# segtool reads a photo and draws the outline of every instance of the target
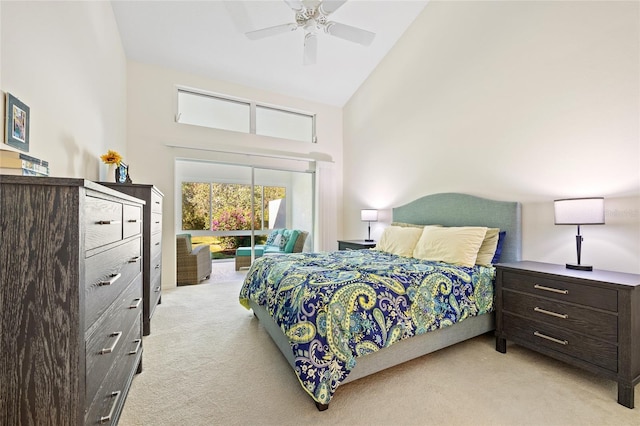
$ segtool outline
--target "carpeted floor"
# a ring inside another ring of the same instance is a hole
[[[640,425],[640,389],[636,386],[635,410],[617,404],[616,384],[514,345],[509,345],[507,354],[496,353],[492,335],[481,336],[343,386],[338,389],[327,411],[318,413],[312,400],[301,388],[294,373],[251,312],[240,306],[237,298],[244,273],[233,271],[233,263],[215,265],[211,281],[165,291],[152,321],[151,335],[144,338],[143,372],[135,377],[119,425],[298,425],[302,424],[389,425]]]

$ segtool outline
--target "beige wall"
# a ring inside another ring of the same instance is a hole
[[[566,197],[605,196],[607,225],[583,227],[583,262],[601,268],[640,273],[640,136],[639,127],[640,23],[639,2],[431,2],[344,108],[344,204],[342,237],[363,238],[367,226],[359,221],[359,209],[366,207],[388,209],[429,193],[461,192],[503,200],[516,200],[523,203],[523,256],[527,259],[561,263],[575,261],[575,226],[553,226],[553,199]],[[373,229],[374,236],[379,236],[384,226],[378,223]],[[389,221],[389,211],[385,210],[382,218]]]
[[[106,170],[98,157],[109,149],[114,149],[126,156],[126,60],[110,3],[106,2],[9,2],[1,1],[0,5],[1,15],[0,90],[11,93],[30,107],[30,155],[49,161],[51,175],[58,177],[82,177],[93,180],[104,179]]]
[[[606,226],[584,226],[584,262],[603,268],[640,272],[640,250],[639,43],[638,2],[432,2],[343,110],[133,62],[127,64],[109,2],[0,2],[0,89],[17,96],[31,107],[31,154],[50,161],[52,176],[84,177],[92,180],[109,179],[98,155],[115,148],[126,157],[135,183],[154,183],[167,195],[164,286],[174,283],[174,193],[173,160],[178,157],[236,161],[243,157],[206,150],[212,147],[265,153],[282,153],[331,160],[318,165],[318,177],[324,184],[318,194],[320,249],[334,249],[336,237],[363,238],[367,226],[358,220],[360,207],[388,208],[432,192],[455,191],[524,202],[524,257],[558,263],[574,260],[573,227],[552,225],[552,200],[557,197],[595,195],[606,196]],[[311,148],[274,139],[175,124],[175,88],[177,84],[318,112],[318,144]],[[200,150],[171,148],[167,144],[204,148]],[[381,234],[382,224],[373,227],[374,236]]]
[[[127,102],[128,118],[128,157],[133,181],[139,183],[153,183],[165,194],[163,236],[163,287],[175,286],[175,245],[174,241],[176,216],[175,206],[180,202],[175,186],[174,164],[176,158],[189,158],[266,166],[277,164],[272,155],[286,155],[291,157],[323,159],[323,163],[336,166],[333,178],[336,183],[334,188],[320,182],[317,195],[320,205],[316,205],[320,229],[330,228],[334,231],[328,235],[321,235],[316,243],[316,249],[324,249],[336,242],[336,220],[321,212],[325,203],[338,204],[342,197],[340,190],[342,179],[342,113],[341,109],[228,83],[151,65],[130,61],[128,65],[128,98]],[[177,86],[194,88],[244,99],[289,107],[316,113],[318,144],[312,144],[175,123],[177,109]],[[250,158],[242,153],[260,154],[264,156]]]

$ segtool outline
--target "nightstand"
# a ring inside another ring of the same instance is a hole
[[[373,248],[376,246],[376,241],[370,242],[363,240],[338,240],[339,246],[339,250],[357,250]]]
[[[599,270],[581,271],[567,269],[562,265],[525,261],[496,265],[496,350],[506,354],[506,339],[522,346],[615,381],[618,385],[618,402],[629,408],[634,408],[634,386],[640,382],[640,275]]]

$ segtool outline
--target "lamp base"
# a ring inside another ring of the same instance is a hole
[[[571,264],[566,264],[566,268],[569,269],[585,271],[592,271],[593,269],[593,267],[589,265]]]
[[[364,239],[365,242],[374,242],[374,240],[372,239]]]

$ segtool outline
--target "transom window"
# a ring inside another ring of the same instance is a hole
[[[315,114],[276,106],[261,104],[251,101],[236,99],[220,95],[209,94],[185,89],[178,89],[178,108],[177,123],[195,125],[213,128],[313,143],[316,143],[315,126]]]

